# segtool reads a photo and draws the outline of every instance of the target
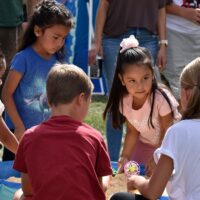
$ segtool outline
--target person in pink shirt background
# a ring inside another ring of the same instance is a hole
[[[121,155],[119,159],[119,172],[121,172],[125,163],[129,160],[133,160],[146,166],[146,171],[147,175],[150,175],[152,170],[153,153],[156,148],[160,146],[166,130],[174,121],[178,120],[181,116],[178,111],[179,104],[165,86],[157,83],[153,71],[153,63],[147,49],[138,46],[138,42],[133,35],[123,40],[120,45],[120,51],[118,54],[116,69],[110,95],[104,113],[104,118],[108,112],[112,117],[112,123],[114,128],[118,128],[122,126],[125,121],[127,125],[127,131]]]

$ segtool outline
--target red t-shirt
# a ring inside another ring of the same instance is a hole
[[[25,135],[20,143],[14,164],[14,169],[24,173],[28,173],[34,192],[34,200],[90,200],[105,200],[105,196],[97,178],[103,176],[110,175],[112,172],[106,146],[100,133],[91,127],[83,123],[74,120],[66,116],[54,116],[47,121],[26,131]]]

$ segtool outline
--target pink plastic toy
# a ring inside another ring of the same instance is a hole
[[[140,167],[138,163],[134,161],[130,161],[126,163],[124,167],[124,172],[128,178],[129,177],[132,175],[139,175],[140,173]]]

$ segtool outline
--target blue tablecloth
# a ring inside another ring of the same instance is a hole
[[[12,168],[13,164],[13,161],[3,161],[5,162],[0,162],[0,200],[12,200],[13,198],[14,193],[21,187],[21,185],[20,183],[16,183],[5,180],[10,177],[20,177],[20,173],[15,170]]]

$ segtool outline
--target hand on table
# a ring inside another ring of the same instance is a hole
[[[124,165],[129,161],[127,157],[120,157],[118,163],[118,169],[117,173],[123,173],[124,169]]]

